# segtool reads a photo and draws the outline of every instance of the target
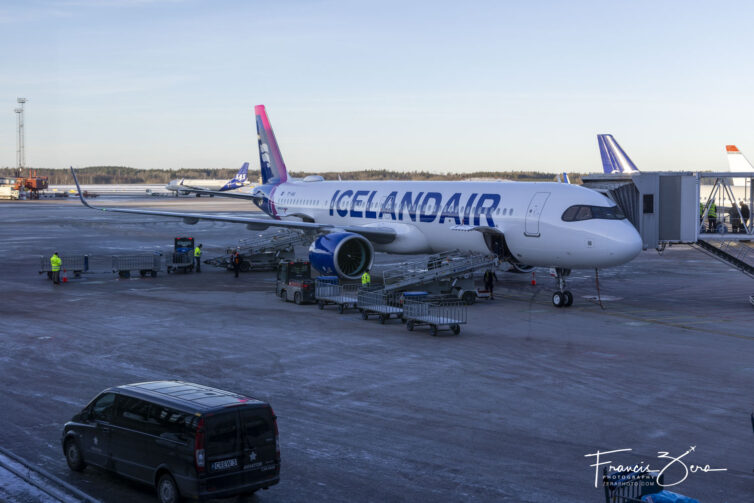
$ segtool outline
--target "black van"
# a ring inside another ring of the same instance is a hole
[[[64,426],[62,443],[68,466],[75,471],[83,470],[88,463],[155,486],[161,503],[174,503],[185,497],[203,499],[249,494],[259,489],[265,489],[279,482],[280,454],[276,417],[270,405],[250,397],[200,385],[177,381],[156,381],[112,387],[102,392]]]

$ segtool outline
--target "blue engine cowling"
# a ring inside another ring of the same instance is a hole
[[[374,251],[370,242],[361,235],[348,232],[342,232],[323,235],[317,238],[311,245],[309,249],[309,259],[312,266],[325,275],[336,275],[342,278],[351,279],[359,279],[363,273],[371,268],[374,257]]]

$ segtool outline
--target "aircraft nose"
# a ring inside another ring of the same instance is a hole
[[[616,260],[623,264],[637,257],[643,248],[643,242],[641,236],[631,224],[627,223],[626,227],[613,239],[613,247],[612,254]]]

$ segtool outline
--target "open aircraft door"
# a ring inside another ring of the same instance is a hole
[[[536,192],[533,196],[529,204],[525,220],[525,236],[538,237],[540,236],[539,227],[539,223],[542,210],[546,202],[550,195],[550,192]]]

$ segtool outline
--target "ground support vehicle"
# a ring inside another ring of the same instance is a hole
[[[81,274],[89,270],[89,255],[65,255],[60,257],[61,259],[61,273],[71,271],[73,272],[74,277],[79,278]],[[52,276],[52,269],[50,260],[51,256],[43,256],[41,259],[39,274],[46,273],[50,279]]]
[[[276,294],[281,300],[286,301],[293,300],[296,304],[311,303],[315,301],[315,295],[314,282],[311,278],[311,266],[310,262],[301,260],[297,261],[291,261],[285,260],[279,262],[276,286]]]
[[[295,260],[294,246],[308,243],[312,238],[303,232],[287,230],[272,231],[252,238],[239,240],[237,247],[228,247],[223,255],[205,260],[204,263],[229,270],[233,270],[232,258],[237,250],[241,258],[240,271],[245,272],[256,270],[275,270],[281,260]]]
[[[269,404],[249,396],[181,381],[153,381],[107,388],[64,425],[61,442],[68,466],[72,471],[81,471],[91,464],[154,487],[161,503],[178,503],[183,497],[203,500],[253,494],[258,489],[266,489],[278,483],[280,478],[280,447],[276,417]]]
[[[657,472],[636,473],[631,471],[613,472],[608,473],[607,468],[603,468],[603,483],[606,503],[642,503],[642,497],[652,494],[656,494],[662,490],[663,477],[661,474],[658,481]]]
[[[186,273],[194,270],[194,263],[193,258],[190,254],[173,252],[166,257],[166,272],[168,273],[182,271],[180,272]]]
[[[339,313],[343,313],[347,309],[356,307],[358,302],[358,293],[360,285],[355,283],[349,284],[340,284],[338,276],[321,276],[315,279],[315,298],[321,310],[327,305],[336,305]]]
[[[475,303],[477,296],[477,291],[475,285],[475,273],[480,273],[488,269],[494,269],[497,265],[497,258],[491,255],[473,254],[462,254],[457,251],[451,251],[431,255],[425,259],[420,259],[402,263],[383,271],[383,282],[387,291],[404,291],[419,288],[435,295],[452,295],[469,305]]]
[[[149,274],[152,277],[156,277],[161,267],[161,254],[156,253],[149,255],[132,255],[112,256],[112,268],[113,272],[117,272],[120,278],[130,278],[132,271],[139,271],[141,277],[145,277]]]
[[[456,300],[448,301],[432,301],[404,299],[403,308],[403,317],[406,321],[407,329],[412,332],[416,326],[423,325],[428,325],[433,336],[437,335],[438,330],[442,327],[446,327],[456,335],[460,334],[460,325],[467,323],[467,306],[461,301]]]
[[[403,307],[398,294],[386,291],[382,288],[366,288],[362,287],[357,294],[357,307],[361,314],[362,319],[366,320],[371,315],[377,315],[381,324],[383,324],[392,317],[401,319],[403,314]]]
[[[186,273],[194,270],[194,259],[195,241],[193,237],[176,237],[174,240],[174,248],[172,253],[166,259],[166,269],[167,273],[181,271]]]

